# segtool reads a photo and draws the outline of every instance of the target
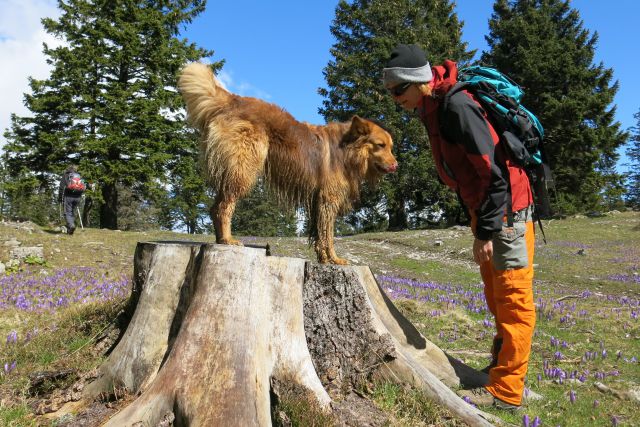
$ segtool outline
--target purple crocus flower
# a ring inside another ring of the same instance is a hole
[[[576,395],[575,391],[571,390],[569,394],[570,400],[570,401],[572,404],[575,403],[576,399]]]
[[[532,424],[531,427],[539,427],[541,424],[541,420],[538,415],[534,419]]]
[[[7,345],[16,343],[18,339],[17,336],[17,332],[14,330],[9,333],[6,340]]]
[[[9,374],[11,372],[16,369],[17,362],[15,361],[14,360],[11,364],[7,363],[4,364],[4,370],[5,374]]]
[[[529,415],[525,414],[523,417],[522,422],[523,427],[530,427],[530,419]]]
[[[476,405],[472,403],[471,399],[467,396],[464,396],[463,399],[465,402],[472,406],[476,407]]]

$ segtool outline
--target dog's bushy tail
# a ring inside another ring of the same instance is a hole
[[[192,126],[202,132],[209,121],[213,116],[217,115],[222,108],[230,101],[231,94],[224,89],[217,80],[210,67],[201,63],[195,62],[187,65],[183,68],[178,81],[178,87],[185,102],[188,115],[188,119]]]

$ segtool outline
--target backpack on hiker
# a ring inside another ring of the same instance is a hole
[[[68,176],[66,183],[65,190],[69,193],[73,195],[80,196],[85,192],[86,188],[86,184],[79,173],[75,172],[71,172]]]
[[[488,114],[491,122],[505,144],[512,160],[526,171],[530,181],[534,198],[535,212],[538,219],[550,217],[552,213],[548,188],[553,188],[554,183],[551,171],[546,160],[543,143],[544,137],[544,130],[538,118],[520,103],[524,94],[522,89],[506,75],[493,68],[481,66],[470,66],[459,70],[458,77],[458,84],[447,94],[447,98],[460,90],[466,90],[474,94]]]

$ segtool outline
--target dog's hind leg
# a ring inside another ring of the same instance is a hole
[[[223,193],[219,192],[216,196],[210,212],[216,235],[216,243],[220,244],[241,245],[243,244],[231,236],[231,219],[233,215],[237,201],[224,195]]]
[[[263,171],[269,145],[265,131],[249,122],[234,119],[216,121],[212,128],[216,130],[209,135],[209,140],[205,141],[205,156],[211,174],[210,181],[216,190],[216,196],[210,212],[216,233],[216,241],[220,244],[226,244],[241,245],[242,243],[232,237],[231,228],[232,217],[238,201],[245,197],[254,186],[258,177]]]

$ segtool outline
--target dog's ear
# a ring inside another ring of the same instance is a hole
[[[352,133],[359,136],[366,135],[370,133],[370,129],[369,122],[355,114],[352,118],[351,123],[350,133]]]
[[[368,121],[356,115],[355,114],[351,120],[351,124],[349,129],[342,139],[341,144],[343,146],[347,145],[354,142],[362,136],[368,135],[370,132],[370,126]]]

